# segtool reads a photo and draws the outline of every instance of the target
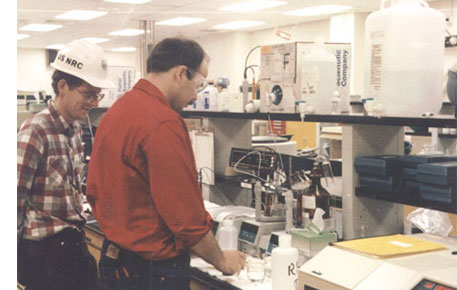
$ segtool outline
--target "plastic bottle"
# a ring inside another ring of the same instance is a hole
[[[228,220],[223,220],[222,225],[222,226],[218,231],[218,241],[219,245],[222,250],[237,250],[238,236],[238,232],[237,228],[233,225],[233,220],[227,219]]]
[[[301,66],[300,76],[301,82],[301,101],[306,102],[306,108],[305,112],[308,114],[331,114],[332,110],[332,99],[336,90],[337,92],[337,61],[335,56],[324,49],[322,38],[316,38],[315,44],[313,46],[310,53],[303,56]]]
[[[204,92],[203,90],[203,107],[205,110],[209,110],[210,108],[210,94],[209,90],[205,90]]]
[[[384,8],[386,0],[382,0],[381,10],[373,12],[367,17],[365,25],[364,86],[364,98],[374,98],[373,114],[381,116],[394,116],[419,117],[424,114],[437,113],[441,107],[442,101],[442,77],[444,69],[444,47],[443,42],[445,38],[445,17],[441,12],[431,9],[424,0],[392,0],[390,7]]]
[[[296,283],[298,268],[297,264],[298,262],[298,249],[291,247],[291,235],[279,235],[279,246],[273,249],[272,254],[272,272],[271,270],[272,288],[274,290],[287,290],[296,289]]]

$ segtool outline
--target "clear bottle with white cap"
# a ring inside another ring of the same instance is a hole
[[[279,246],[273,249],[272,254],[272,259],[271,263],[272,269],[271,271],[272,287],[273,290],[286,290],[295,289],[298,267],[297,265],[298,261],[298,250],[291,246],[291,235],[285,234],[279,236]]]
[[[238,246],[237,244],[238,242],[238,232],[237,228],[233,225],[233,220],[229,219],[227,219],[222,221],[222,226],[218,231],[218,235],[217,239],[220,247],[223,250],[237,250]]]

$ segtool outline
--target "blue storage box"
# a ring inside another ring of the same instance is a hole
[[[451,185],[455,185],[457,182],[457,161],[451,162],[434,163],[426,164],[420,164],[417,169],[417,180],[422,183],[445,186]]]
[[[395,189],[393,188],[396,188],[398,184],[398,177],[385,177],[385,178],[369,176],[361,175],[359,175],[359,181],[360,187],[372,189],[382,191],[391,191]]]
[[[403,167],[408,168],[412,168],[416,169],[419,164],[436,163],[442,162],[457,161],[457,156],[452,156],[440,154],[431,154],[429,155],[406,155],[402,156],[402,161]]]
[[[397,155],[381,155],[377,156],[371,156],[357,157],[354,163],[355,169],[357,173],[367,176],[387,177],[394,176],[398,176],[401,174],[402,166],[401,156]]]
[[[418,181],[408,180],[404,180],[404,185],[405,189],[409,192],[419,192],[420,187],[421,183],[417,182]]]
[[[447,203],[451,203],[452,201],[452,196],[456,196],[456,187],[455,185],[447,186],[440,186],[424,184],[420,184],[420,195],[422,199],[434,201]]]
[[[402,172],[402,176],[404,180],[416,181],[417,183],[417,170],[412,168],[403,168]]]

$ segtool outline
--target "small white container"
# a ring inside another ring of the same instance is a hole
[[[279,246],[273,249],[272,254],[272,269],[271,273],[272,283],[272,290],[286,290],[296,289],[295,286],[297,277],[298,267],[298,249],[291,247],[291,235],[279,235]]]

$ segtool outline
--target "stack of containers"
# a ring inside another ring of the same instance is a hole
[[[356,172],[358,173],[360,187],[378,192],[380,191],[393,192],[400,186],[401,160],[401,156],[397,155],[381,155],[377,156],[373,156],[357,157],[354,164]]]
[[[426,164],[444,162],[453,161],[457,161],[457,156],[446,156],[442,154],[431,154],[427,155],[406,155],[402,157],[402,165],[403,167],[402,172],[403,184],[406,192],[410,197],[417,198],[419,197],[420,183],[417,172],[418,170],[418,166]]]
[[[417,170],[417,178],[420,183],[420,187],[419,191],[422,199],[450,204],[454,207],[457,207],[456,189],[457,185],[457,161],[451,161],[449,162],[422,164],[418,165]]]

